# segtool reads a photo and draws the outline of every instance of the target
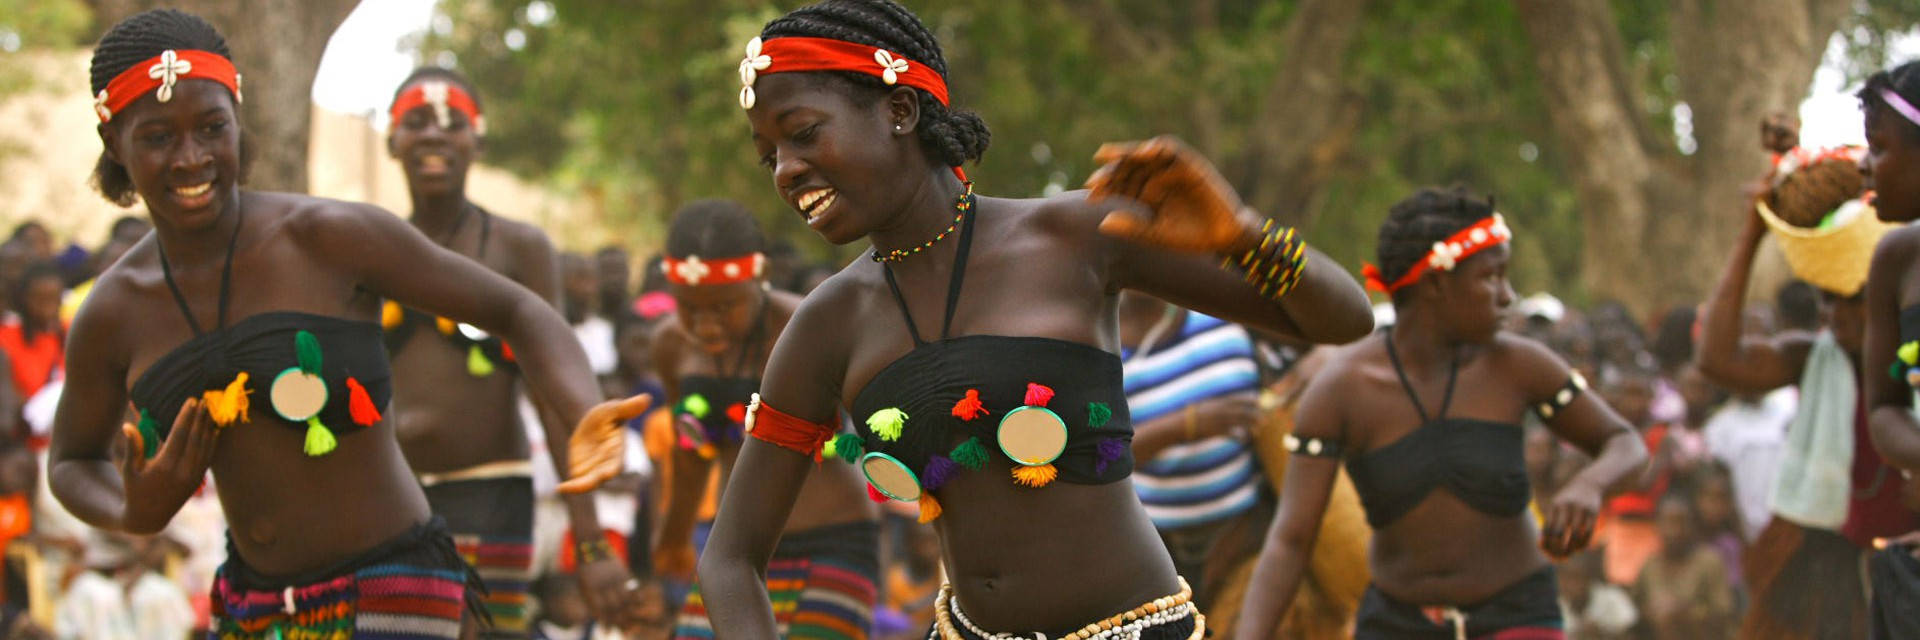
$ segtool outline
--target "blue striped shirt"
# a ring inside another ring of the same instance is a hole
[[[1258,390],[1259,381],[1251,336],[1241,327],[1189,310],[1178,333],[1158,344],[1143,358],[1130,351],[1124,359],[1124,386],[1133,421],[1137,424],[1182,411],[1187,405],[1215,397]],[[1221,436],[1173,445],[1137,465],[1132,483],[1156,527],[1165,530],[1203,524],[1237,515],[1253,505],[1262,478],[1247,443],[1239,436]]]

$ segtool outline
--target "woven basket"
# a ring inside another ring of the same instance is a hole
[[[1777,217],[1764,200],[1759,200],[1754,203],[1759,214],[1772,231],[1791,269],[1797,277],[1823,290],[1843,296],[1851,296],[1858,292],[1867,278],[1874,249],[1880,238],[1897,226],[1880,220],[1871,206],[1861,203],[1859,211],[1838,225],[1826,228],[1809,228],[1793,225]]]

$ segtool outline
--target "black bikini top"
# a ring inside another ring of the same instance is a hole
[[[262,420],[308,431],[304,450],[311,456],[324,455],[337,446],[336,437],[377,423],[391,396],[391,372],[375,324],[301,312],[279,311],[256,314],[227,326],[233,247],[240,232],[237,223],[220,280],[216,329],[203,332],[172,276],[163,248],[160,252],[163,274],[173,296],[195,337],[159,357],[133,384],[129,393],[138,414],[147,457],[154,456],[187,398],[201,397],[215,423],[223,427]]]
[[[385,332],[385,344],[388,355],[396,358],[417,329],[429,324],[457,348],[467,352],[467,366],[469,374],[478,378],[485,378],[502,369],[511,375],[518,372],[517,362],[511,349],[500,339],[472,325],[458,322],[404,306],[390,300],[382,304],[381,327]],[[448,232],[448,237],[457,232],[469,212],[478,211],[480,216],[480,236],[476,259],[483,263],[489,243],[491,215],[476,205],[469,204]]]
[[[725,367],[721,354],[713,355],[713,375],[688,375],[681,378],[679,386],[679,399],[674,408],[675,420],[683,423],[680,430],[691,438],[691,444],[737,444],[743,440],[745,415],[754,394],[758,391],[761,381],[747,366],[748,357],[762,352],[766,335],[766,311],[771,297],[763,292],[755,315],[756,321],[743,342],[731,370]],[[698,426],[697,433],[687,433],[689,426]]]
[[[1514,425],[1482,420],[1446,417],[1459,367],[1457,359],[1451,365],[1445,397],[1437,417],[1429,417],[1414,391],[1394,350],[1390,331],[1386,336],[1386,348],[1401,383],[1421,417],[1423,425],[1394,442],[1348,459],[1346,466],[1363,503],[1369,525],[1378,530],[1388,526],[1422,502],[1431,491],[1443,487],[1477,511],[1496,517],[1515,517],[1526,511],[1531,496],[1525,468],[1520,427]]]
[[[1083,484],[1105,484],[1125,478],[1132,471],[1131,429],[1119,356],[1084,344],[1050,338],[979,335],[952,337],[949,330],[962,286],[975,217],[968,212],[963,223],[939,341],[923,341],[890,268],[884,273],[916,347],[883,368],[856,397],[852,409],[857,434],[843,434],[828,446],[843,460],[860,462],[876,487],[874,457],[910,471],[923,489],[936,489],[955,473],[982,469],[991,455],[1013,460],[1013,481],[1035,488],[1055,480]],[[889,497],[905,498],[881,487]]]

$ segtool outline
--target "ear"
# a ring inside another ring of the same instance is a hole
[[[116,144],[115,129],[110,122],[104,122],[97,125],[96,130],[101,140],[105,156],[110,160],[118,164],[125,165],[118,155]]]
[[[917,90],[906,86],[896,86],[888,95],[885,101],[888,113],[890,127],[898,126],[893,132],[897,135],[915,134],[920,115],[920,102]]]

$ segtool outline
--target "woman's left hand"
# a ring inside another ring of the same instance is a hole
[[[1550,555],[1556,557],[1566,557],[1586,547],[1591,540],[1603,496],[1599,489],[1578,481],[1570,483],[1555,496],[1547,511],[1541,537],[1541,548]]]
[[[594,489],[622,472],[625,449],[625,422],[641,415],[651,406],[651,395],[640,394],[621,400],[609,400],[596,405],[585,414],[570,436],[568,446],[569,479],[558,486],[561,493],[583,493]]]
[[[1108,235],[1176,250],[1209,253],[1229,253],[1257,242],[1260,217],[1244,207],[1238,195],[1207,158],[1172,136],[1161,136],[1142,142],[1109,143],[1102,145],[1093,158],[1103,165],[1086,181],[1090,200],[1117,196],[1140,202],[1151,211],[1150,219],[1128,210],[1113,210],[1101,221],[1100,230]]]
[[[596,618],[612,625],[621,626],[638,622],[635,617],[642,604],[642,594],[639,589],[641,585],[628,571],[622,558],[607,556],[579,564],[577,574],[583,596]]]

